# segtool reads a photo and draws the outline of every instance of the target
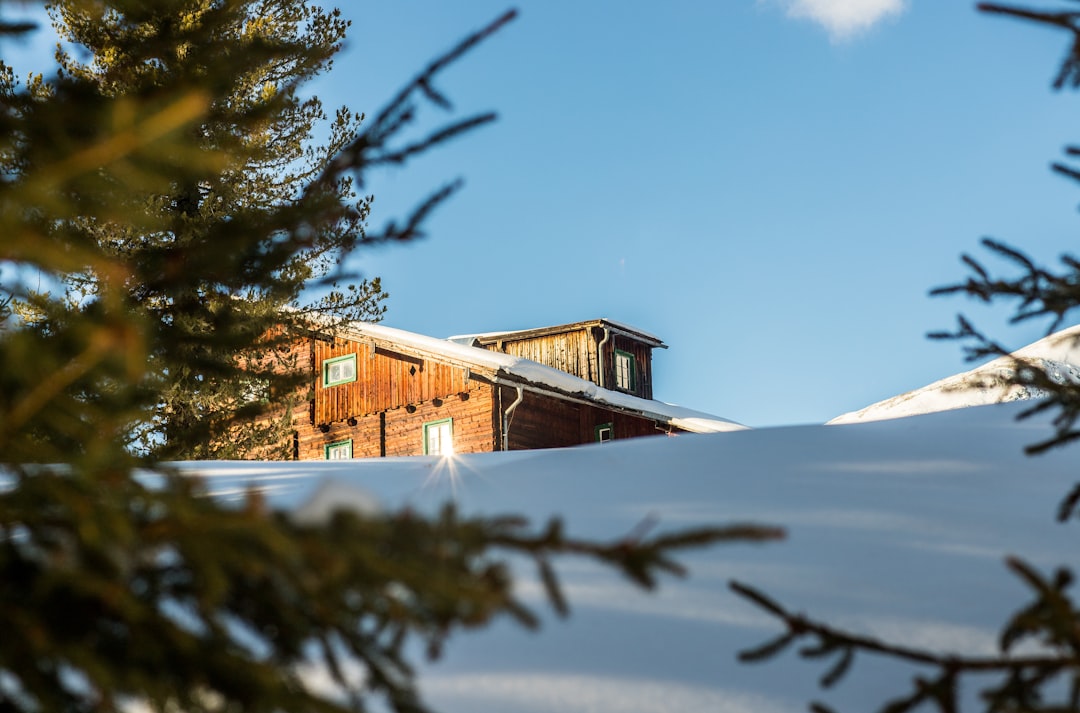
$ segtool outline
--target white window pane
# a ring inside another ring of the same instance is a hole
[[[324,385],[327,386],[356,381],[357,368],[356,365],[355,355],[351,355],[345,358],[337,358],[333,360],[326,360],[323,363],[324,377]]]
[[[329,460],[335,460],[352,459],[352,442],[329,445],[326,451],[326,458]]]
[[[452,434],[452,425],[449,421],[445,423],[434,424],[427,426],[427,453],[430,455],[439,455],[448,456],[454,453]]]
[[[616,385],[620,388],[627,389],[631,388],[631,370],[629,358],[623,354],[615,354],[616,378]]]

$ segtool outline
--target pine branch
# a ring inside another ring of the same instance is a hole
[[[729,585],[733,592],[780,621],[786,629],[779,636],[757,647],[740,652],[739,660],[748,663],[766,661],[779,655],[797,643],[810,640],[797,650],[804,659],[834,659],[819,681],[823,689],[834,686],[849,673],[857,654],[870,654],[932,671],[931,677],[916,676],[911,693],[885,703],[880,711],[884,713],[904,713],[924,704],[933,704],[940,713],[954,713],[959,710],[959,688],[962,677],[993,675],[999,680],[984,687],[983,698],[988,701],[988,711],[1024,710],[1046,712],[1056,710],[1076,712],[1077,693],[1073,692],[1070,705],[1045,707],[1033,704],[1042,700],[1044,689],[1056,690],[1054,685],[1059,677],[1076,671],[1080,664],[1080,613],[1064,592],[1073,582],[1071,571],[1060,569],[1051,580],[1043,577],[1018,558],[1007,558],[1007,566],[1036,594],[1033,603],[1015,614],[1006,624],[1000,636],[1001,655],[980,656],[946,653],[891,643],[875,637],[854,633],[789,610],[760,591],[745,584],[733,581]],[[1025,640],[1035,640],[1046,653],[1014,656],[1008,652]],[[814,704],[812,711],[830,711],[824,704]]]
[[[344,173],[384,163],[399,163],[421,151],[440,144],[465,132],[495,120],[494,113],[482,114],[437,130],[425,138],[402,149],[389,149],[388,142],[416,120],[416,112],[411,98],[418,93],[442,108],[450,108],[449,102],[432,88],[435,77],[462,56],[517,17],[517,10],[510,10],[482,29],[469,35],[450,50],[438,57],[410,82],[377,114],[368,127],[329,164],[320,179],[320,183],[332,182]]]
[[[1074,88],[1080,87],[1080,12],[1070,11],[1062,11],[1056,12],[1030,9],[1009,5],[1003,5],[995,3],[980,3],[976,6],[980,11],[990,14],[1022,19],[1066,30],[1073,35],[1073,41],[1068,53],[1062,62],[1053,82],[1054,89],[1060,89],[1068,85]]]

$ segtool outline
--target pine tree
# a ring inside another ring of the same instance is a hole
[[[943,713],[958,713],[976,689],[981,709],[989,712],[1080,713],[1080,607],[1072,591],[1076,574],[1065,564],[1047,573],[1016,557],[1006,560],[1007,569],[1029,589],[1031,599],[1001,626],[997,655],[947,653],[903,645],[855,633],[789,609],[762,592],[742,583],[731,584],[734,591],[780,621],[785,629],[774,639],[739,655],[746,662],[766,660],[794,647],[803,658],[826,662],[827,668],[820,681],[823,688],[834,686],[848,674],[858,656],[870,654],[910,665],[917,671],[910,690],[899,693],[882,704],[881,713],[934,710]],[[985,239],[982,244],[992,255],[1012,265],[1017,273],[999,276],[977,258],[964,254],[963,261],[972,274],[963,282],[933,290],[938,295],[964,295],[982,302],[1005,300],[1017,305],[1012,322],[1049,318],[1048,333],[1057,330],[1080,306],[1080,260],[1066,253],[1058,270],[1040,267],[1022,251],[997,240]],[[1032,454],[1072,444],[1080,438],[1080,384],[1047,373],[1038,363],[1013,357],[1013,381],[1048,394],[1019,415],[1022,420],[1040,412],[1054,412],[1054,434],[1026,449]],[[1053,81],[1054,89],[1080,88],[1080,12],[1066,9],[1068,4],[1052,10],[981,3],[977,7],[987,14],[1018,18],[1065,30],[1070,34],[1071,45]],[[960,315],[956,331],[932,333],[931,338],[963,340],[969,359],[1010,355],[1009,351]],[[1057,513],[1046,513],[1063,523],[1080,519],[1080,482],[1062,497]],[[1054,163],[1054,172],[1080,182],[1080,170],[1066,162]],[[832,709],[820,702],[810,705],[814,713],[831,713]],[[1072,159],[1080,155],[1080,146],[1069,146],[1064,153]]]
[[[150,354],[154,371],[168,382],[149,416],[138,422],[133,445],[170,458],[234,458],[249,454],[274,455],[272,445],[284,446],[292,391],[281,377],[291,371],[270,335],[281,337],[315,313],[339,320],[379,320],[385,295],[377,279],[334,289],[318,303],[298,305],[303,288],[333,277],[343,258],[364,242],[370,197],[357,198],[351,175],[319,180],[332,160],[359,135],[362,116],[342,107],[329,121],[320,100],[300,94],[310,80],[331,67],[348,25],[338,13],[295,0],[262,0],[227,9],[214,0],[179,3],[57,3],[50,8],[54,28],[64,44],[57,55],[62,78],[108,98],[151,95],[178,84],[214,79],[213,98],[205,117],[191,130],[194,148],[215,152],[216,162],[173,182],[141,191],[129,183],[124,200],[148,213],[141,226],[99,215],[84,215],[54,227],[76,241],[99,244],[106,253],[136,265],[154,265],[156,270],[192,270],[188,254],[240,223],[258,225],[264,242],[247,250],[265,251],[274,280],[254,285],[246,272],[254,255],[237,254],[234,275],[215,269],[175,289],[157,276],[136,276],[126,293],[133,307],[146,310],[154,321],[177,332],[180,347]],[[280,219],[300,200],[325,206],[329,210],[303,239],[303,248],[276,255],[270,243],[295,237],[299,226]],[[91,270],[68,272],[62,278],[68,303],[84,304],[99,292],[104,275]],[[213,343],[198,336],[221,331],[236,333],[232,344]],[[275,418],[253,419],[269,406],[272,391]],[[328,136],[322,143],[313,141],[317,131]]]
[[[0,712],[103,711],[144,707],[154,711],[344,711],[387,705],[395,711],[421,711],[410,653],[418,642],[435,653],[448,635],[504,616],[535,627],[536,615],[514,597],[508,558],[535,562],[556,611],[566,610],[550,560],[561,554],[592,556],[650,588],[664,572],[680,572],[672,552],[721,540],[775,537],[774,531],[736,527],[628,537],[605,544],[569,538],[556,519],[538,529],[514,517],[461,518],[450,508],[431,518],[410,513],[337,513],[326,524],[301,523],[268,507],[254,491],[240,507],[226,507],[207,495],[199,480],[172,472],[159,458],[197,450],[230,422],[219,402],[225,381],[248,378],[247,387],[289,388],[289,378],[261,365],[288,327],[279,307],[293,303],[298,287],[365,239],[409,239],[454,184],[423,200],[412,215],[375,237],[363,233],[365,202],[353,200],[352,189],[376,165],[399,162],[493,118],[488,114],[462,119],[414,142],[392,145],[425,98],[446,103],[432,86],[439,72],[513,16],[504,16],[436,60],[357,133],[357,116],[340,112],[325,151],[300,150],[319,109],[297,94],[303,80],[327,66],[344,28],[336,13],[285,0],[67,0],[53,4],[53,16],[67,35],[89,49],[85,64],[61,53],[62,75],[17,83],[9,66],[0,64],[0,510]],[[330,693],[309,685],[304,666],[323,669],[338,686]],[[0,44],[33,30],[25,24],[0,22]]]

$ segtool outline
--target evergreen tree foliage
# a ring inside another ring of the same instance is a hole
[[[339,13],[294,0],[265,0],[231,8],[213,0],[181,3],[55,3],[49,10],[61,44],[56,56],[62,82],[107,100],[160,95],[184,84],[211,92],[204,115],[183,130],[190,132],[189,148],[215,158],[161,184],[151,180],[153,167],[130,167],[126,183],[110,182],[113,198],[146,213],[138,224],[109,214],[83,212],[48,227],[60,239],[99,246],[103,253],[144,270],[126,281],[128,308],[146,311],[151,320],[178,334],[169,349],[149,353],[154,372],[168,381],[148,415],[135,424],[133,444],[168,458],[238,457],[269,444],[283,444],[288,419],[279,406],[292,391],[278,382],[290,365],[276,355],[277,340],[290,332],[276,327],[300,324],[314,312],[340,319],[379,320],[385,295],[377,279],[334,289],[321,301],[285,313],[283,307],[297,307],[302,289],[334,274],[342,259],[362,243],[371,197],[357,198],[350,174],[324,175],[330,162],[358,137],[362,116],[341,107],[329,121],[319,100],[299,93],[314,76],[330,69],[348,26]],[[98,295],[109,276],[89,267],[53,275],[68,304],[86,305]],[[263,234],[263,242],[234,253],[225,233],[248,224]],[[192,254],[215,242],[230,257],[213,266],[192,262]],[[324,207],[319,222],[304,226],[295,223],[303,212],[286,210],[302,201]],[[268,390],[274,390],[278,418],[255,421]],[[32,299],[23,311],[49,330],[48,314]],[[44,102],[55,89],[54,80],[35,78],[33,87]],[[168,273],[195,269],[202,280],[170,281]],[[214,341],[223,330],[237,335],[230,345]],[[255,283],[252,270],[271,272],[273,279]],[[317,130],[327,136],[321,143],[313,140]]]
[[[910,665],[916,671],[911,688],[882,704],[881,713],[933,710],[950,713],[963,710],[973,688],[978,693],[979,709],[992,713],[1080,713],[1080,604],[1072,590],[1076,574],[1066,565],[1047,573],[1017,558],[1008,558],[1005,566],[1029,589],[1031,600],[1001,626],[998,655],[959,655],[901,645],[851,632],[789,609],[762,592],[743,583],[732,582],[732,590],[781,622],[785,630],[774,639],[740,654],[741,661],[764,661],[800,644],[798,652],[804,659],[828,662],[820,681],[823,688],[833,687],[847,675],[858,655],[881,656]],[[934,290],[937,295],[961,294],[986,303],[1003,299],[1016,305],[1012,322],[1049,318],[1049,333],[1057,329],[1080,308],[1080,260],[1066,253],[1058,270],[1040,267],[1021,251],[998,240],[986,239],[982,244],[991,254],[1016,268],[1012,275],[997,276],[978,259],[966,254],[962,259],[971,272],[966,281]],[[1027,447],[1031,454],[1069,445],[1080,438],[1080,384],[1048,374],[1037,363],[1013,357],[1015,383],[1036,387],[1048,395],[1020,414],[1020,419],[1044,412],[1053,412],[1055,429],[1051,437]],[[984,13],[1028,20],[1067,31],[1071,45],[1053,81],[1054,89],[1080,89],[1080,13],[1059,2],[1054,9],[1017,7],[985,2],[977,6]],[[930,334],[932,338],[963,340],[970,360],[991,356],[1010,356],[1008,351],[960,315],[956,331]],[[1080,482],[1064,495],[1056,513],[1046,513],[1064,523],[1080,520]],[[1052,170],[1070,179],[1080,181],[1080,170],[1066,162],[1057,162]],[[822,703],[812,703],[809,708],[816,713],[830,713],[832,709]],[[1068,146],[1065,151],[1070,160],[1080,156],[1079,146]]]
[[[374,283],[288,315],[302,284],[334,275],[338,260],[364,241],[410,239],[456,184],[438,190],[403,221],[374,236],[363,231],[368,202],[355,196],[367,171],[384,163],[398,163],[493,118],[489,113],[461,119],[414,141],[400,139],[422,102],[448,103],[432,86],[441,70],[513,17],[505,15],[437,59],[370,121],[340,110],[323,144],[308,141],[323,110],[299,93],[304,82],[327,68],[345,29],[338,13],[296,0],[64,0],[51,4],[52,17],[72,49],[58,53],[61,74],[18,82],[8,64],[0,65],[0,513],[0,712],[148,710],[159,711],[342,711],[389,705],[394,711],[420,711],[410,654],[419,642],[435,652],[449,634],[505,616],[534,627],[536,615],[515,598],[507,559],[533,561],[557,611],[566,610],[550,560],[564,554],[590,556],[615,567],[641,586],[652,587],[663,572],[680,573],[673,552],[722,540],[775,537],[775,531],[744,527],[717,528],[590,542],[567,537],[556,519],[540,529],[512,517],[461,518],[450,508],[439,515],[339,513],[324,524],[301,523],[268,508],[254,491],[240,507],[226,507],[208,496],[200,482],[162,466],[162,457],[215,455],[214,438],[261,409],[258,389],[275,397],[293,387],[288,374],[272,365],[275,348],[314,310],[354,306],[377,318]],[[0,51],[34,27],[0,18]],[[333,683],[331,692],[313,686],[311,671]]]

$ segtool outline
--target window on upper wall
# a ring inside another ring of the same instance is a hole
[[[346,440],[325,445],[324,451],[325,460],[336,460],[349,459],[353,458],[352,449],[353,444],[352,440]]]
[[[424,455],[454,455],[452,419],[449,418],[423,424]]]
[[[327,359],[322,362],[322,383],[324,387],[328,387],[348,383],[355,382],[357,378],[356,357],[355,353],[343,356]]]
[[[596,426],[594,430],[596,442],[602,443],[610,441],[614,439],[613,423],[605,423]]]
[[[617,349],[614,350],[615,382],[616,387],[623,390],[632,391],[635,389],[636,374],[634,355]]]

